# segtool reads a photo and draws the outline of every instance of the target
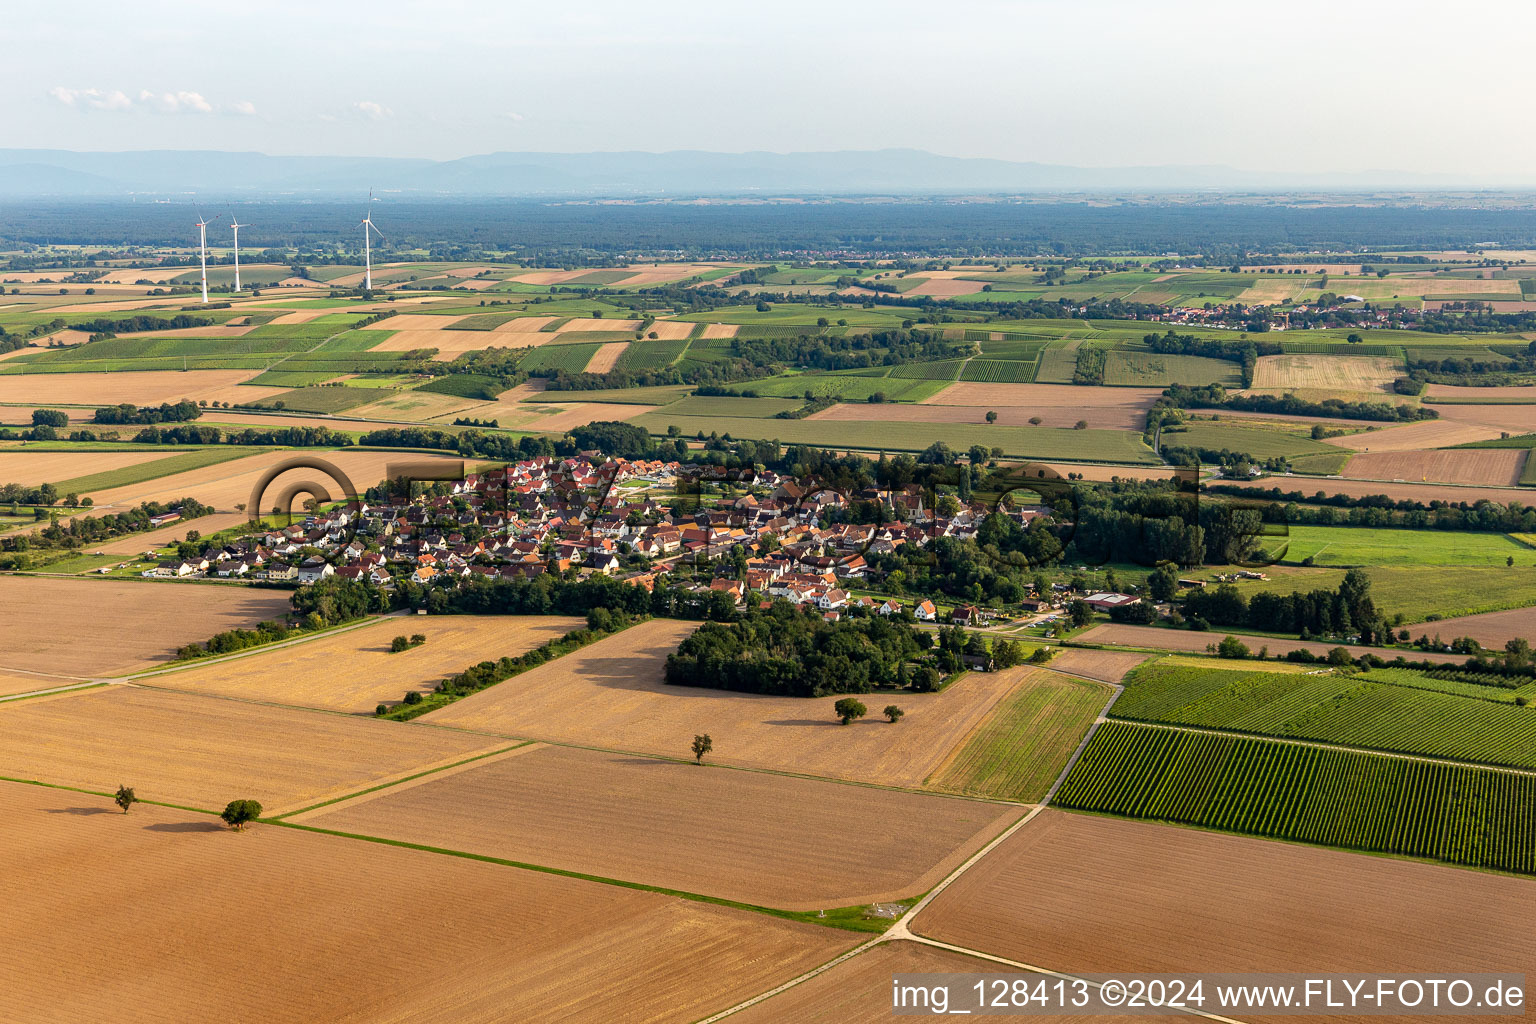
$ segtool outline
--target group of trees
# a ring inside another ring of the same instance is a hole
[[[76,549],[116,537],[153,529],[151,519],[178,508],[183,517],[190,519],[211,513],[213,509],[191,498],[183,498],[170,503],[146,502],[133,509],[99,516],[76,516],[64,522],[51,522],[39,529],[23,534],[13,534],[0,538],[0,570],[25,569],[35,562],[33,554]],[[53,486],[44,484],[39,490],[50,493]],[[2,497],[14,485],[6,485],[0,492]]]
[[[147,406],[141,408],[128,403],[95,409],[93,421],[99,424],[155,424],[169,422],[184,422],[198,419],[202,414],[202,410],[196,402],[185,400],[174,404],[164,403],[157,407]]]
[[[346,580],[332,577],[300,589],[293,594],[291,602],[297,625],[275,620],[263,622],[250,629],[239,628],[222,632],[201,643],[190,643],[178,649],[175,655],[179,661],[223,654],[284,640],[301,633],[312,632],[387,610],[392,606],[389,591],[363,580]]]
[[[1222,385],[1194,386],[1176,384],[1167,388],[1149,412],[1149,429],[1171,421],[1165,412],[1175,409],[1204,408],[1301,416],[1362,419],[1390,422],[1406,422],[1439,418],[1434,408],[1381,401],[1345,401],[1337,399],[1314,401],[1299,398],[1294,394],[1272,395],[1262,394],[1230,395]]]
[[[937,670],[912,663],[924,649],[926,636],[907,623],[874,616],[852,617],[829,623],[814,609],[802,609],[778,600],[765,610],[752,610],[730,623],[707,623],[680,644],[678,650],[667,658],[666,679],[671,684],[768,694],[811,697],[833,694],[868,693],[879,687],[911,686],[916,674],[922,674],[921,683],[931,690],[937,683],[925,674]]]
[[[1193,591],[1184,598],[1183,613],[1187,621],[1227,627],[1237,627],[1266,632],[1297,634],[1301,637],[1358,635],[1363,644],[1379,644],[1393,642],[1393,629],[1371,599],[1371,578],[1363,569],[1353,569],[1348,571],[1336,590],[1321,589],[1287,594],[1260,592],[1248,597],[1231,584]]]

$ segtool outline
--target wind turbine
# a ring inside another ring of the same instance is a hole
[[[233,210],[231,208],[231,224],[234,234],[234,290],[237,294],[241,290],[239,258],[238,230],[244,225],[239,224]]]
[[[365,268],[364,291],[371,291],[371,263],[370,232],[377,233],[379,238],[383,240],[383,234],[376,227],[371,220],[371,205],[374,200],[372,190],[370,190],[367,210],[365,210],[365,216],[360,223],[364,233],[365,249]]]
[[[200,247],[202,298],[203,304],[208,304],[208,298],[206,260],[206,231],[207,223],[199,211],[199,221],[195,223],[200,233]]]

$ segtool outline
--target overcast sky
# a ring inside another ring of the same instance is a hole
[[[1303,172],[1391,169],[1529,181],[1536,166],[1536,133],[1525,127],[1536,77],[1528,47],[1536,36],[1536,1],[1490,0],[1463,8],[1413,0],[1262,3],[1255,0],[964,0],[725,3],[664,0],[583,0],[569,3],[433,2],[182,3],[80,1],[31,7],[2,19],[0,146],[91,150],[201,148],[291,154],[452,157],[496,151],[672,150],[787,151],[913,147],[944,154],[1097,166],[1215,163],[1250,169]]]

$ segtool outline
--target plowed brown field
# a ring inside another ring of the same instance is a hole
[[[4,1000],[8,1020],[73,1023],[241,1020],[293,1024],[333,1021],[428,1024],[559,1024],[600,1020],[650,1024],[698,1019],[792,978],[855,944],[856,935],[619,887],[265,825],[234,835],[203,816],[141,805],[124,817],[104,799],[5,783],[0,790],[11,891],[0,919],[0,941],[27,952],[34,966],[8,976]]]
[[[234,587],[111,580],[85,580],[24,576],[0,576],[0,607],[5,608],[4,640],[0,642],[0,670],[21,669],[70,677],[99,677],[146,669],[171,657],[179,646],[239,626],[249,626],[286,613],[290,607],[287,593]]]
[[[1366,452],[1352,456],[1343,470],[1343,475],[1354,478],[1419,481],[1516,487],[1528,454],[1526,449],[1447,449],[1426,451]]]
[[[666,657],[696,625],[672,620],[651,620],[518,677],[514,686],[497,686],[425,716],[425,722],[486,730],[504,735],[637,751],[671,757],[686,756],[692,736],[709,732],[715,745],[711,761],[915,788],[990,709],[1028,675],[1027,669],[972,674],[938,694],[903,694],[893,699],[907,714],[894,728],[875,715],[843,728],[831,713],[835,698],[774,697],[717,690],[669,686],[661,679]]]
[[[1500,432],[1521,433],[1536,432],[1536,404],[1437,404],[1432,406],[1440,415],[1443,420],[1486,427]]]
[[[918,410],[925,406],[970,406],[984,413],[991,409],[999,413],[999,422],[1025,424],[1032,415],[1042,417],[1042,426],[1071,427],[1079,420],[1086,420],[1090,428],[1143,429],[1148,409],[1161,394],[1161,389],[1126,387],[1089,387],[1069,385],[960,382],[953,384],[917,405]],[[970,418],[956,419],[937,422],[982,422]],[[846,408],[879,408],[871,406],[851,405]],[[1012,418],[1003,420],[1005,413]]]
[[[1536,639],[1536,606],[1443,619],[1424,625],[1423,631],[1432,631],[1446,638],[1471,637],[1490,650],[1502,650],[1506,642],[1514,638]]]
[[[1523,879],[1166,826],[1046,810],[963,875],[910,923],[917,934],[1050,969],[1072,972],[1302,972],[1406,974],[1441,971],[1450,963],[1477,964],[1480,971],[1536,972],[1536,949],[1529,941],[1529,923],[1536,911],[1536,886]]]
[[[1104,651],[1068,648],[1059,650],[1049,664],[1050,670],[1096,680],[1117,683],[1132,669],[1145,660],[1147,656],[1136,652]]]
[[[153,686],[371,715],[378,703],[397,704],[407,691],[430,692],[440,680],[484,660],[519,655],[584,624],[582,619],[560,616],[430,616],[388,619],[366,626],[224,662],[160,675],[148,680]],[[427,636],[425,645],[397,653],[389,652],[393,637],[417,633]]]
[[[1107,624],[1095,627],[1076,638],[1084,642],[1111,645],[1121,645],[1180,652],[1205,652],[1208,645],[1217,644],[1227,633],[1222,631],[1194,632],[1139,625]],[[1234,634],[1254,651],[1267,646],[1272,656],[1303,648],[1321,656],[1336,646],[1342,646],[1357,657],[1365,652],[1390,660],[1402,652],[1367,647]],[[1416,659],[1439,661],[1465,661],[1464,657],[1432,652],[1413,652]]]
[[[1405,451],[1435,449],[1499,437],[1499,431],[1476,424],[1441,419],[1424,421],[1330,438],[1327,443],[1359,451]]]
[[[283,708],[193,694],[118,685],[0,704],[0,775],[107,793],[123,782],[136,788],[139,798],[215,810],[237,797],[259,799],[268,814],[291,810],[507,744],[484,735],[404,726],[399,723]]]
[[[1428,483],[1400,483],[1385,481],[1276,476],[1252,481],[1222,481],[1223,485],[1269,489],[1278,487],[1284,492],[1298,491],[1309,497],[1320,491],[1328,495],[1341,494],[1357,497],[1385,495],[1395,499],[1407,499],[1425,503],[1436,501],[1473,504],[1484,499],[1504,504],[1517,501],[1523,505],[1532,503],[1534,492],[1524,488],[1506,488]]]
[[[830,782],[570,748],[535,746],[327,807],[294,819],[329,829],[378,836],[792,910],[812,910],[898,899],[925,892],[1023,813],[1020,807],[852,786]]]

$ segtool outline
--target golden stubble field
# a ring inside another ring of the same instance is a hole
[[[431,692],[439,681],[482,661],[522,654],[585,624],[583,619],[561,616],[442,616],[392,617],[361,627],[223,662],[153,676],[147,681],[158,687],[370,715],[379,703],[398,704],[407,691]],[[391,654],[390,643],[396,635],[426,635],[425,645]]]
[[[0,811],[7,823],[0,846],[11,873],[0,938],[12,950],[27,950],[27,968],[9,972],[2,1003],[6,1019],[76,1024],[227,1020],[288,1024],[347,1021],[375,1024],[562,1024],[573,1021],[621,1021],[642,1024],[695,1020],[781,983],[855,945],[858,935],[620,887],[268,825],[233,834],[209,817],[141,804],[124,817],[103,798],[0,782]]]
[[[807,911],[911,897],[927,890],[1024,813],[1021,807],[581,749],[532,744],[493,758],[332,805],[292,819],[323,828],[406,841],[791,910]]]
[[[844,728],[832,714],[835,698],[774,697],[700,688],[668,686],[663,680],[665,658],[698,624],[654,619],[425,716],[421,721],[481,730],[509,736],[686,758],[694,734],[711,734],[716,763],[773,769],[915,789],[988,712],[1034,670],[1023,668],[972,674],[938,694],[869,695],[870,716]],[[890,726],[877,712],[887,702],[897,703],[907,713],[898,725]]]
[[[157,449],[140,451],[108,451],[0,450],[0,483],[13,483],[27,487],[48,483],[57,483],[92,474],[110,471],[170,457],[173,453]]]
[[[968,871],[910,922],[915,934],[1042,967],[1070,972],[1305,972],[1407,974],[1447,970],[1452,963],[1485,972],[1536,972],[1536,947],[1529,941],[1536,891],[1531,880],[1189,829],[1045,810]]]
[[[1259,357],[1255,367],[1252,389],[1256,391],[1312,388],[1383,393],[1390,392],[1392,382],[1401,372],[1397,361],[1387,357],[1349,356],[1292,353]]]
[[[1351,456],[1342,473],[1348,477],[1386,480],[1431,481],[1445,483],[1517,487],[1529,452],[1524,449],[1487,449],[1450,449],[1419,451],[1370,451]]]
[[[1047,427],[1070,427],[1080,420],[1086,420],[1090,428],[1142,430],[1147,411],[1162,394],[1162,389],[1129,387],[1088,387],[1075,385],[959,382],[951,385],[915,406],[905,406],[895,418],[909,420],[908,412],[921,413],[924,422],[983,422],[987,410],[998,411],[998,423],[1023,425],[1033,416],[1039,416]],[[829,412],[841,409],[879,411],[881,406],[852,404],[834,406]],[[943,416],[928,417],[929,407],[971,407],[947,409]]]
[[[268,469],[295,457],[314,457],[334,466],[347,476],[358,495],[385,479],[388,465],[426,463],[450,469],[463,460],[445,455],[407,452],[305,449],[258,452],[238,459],[135,484],[92,492],[96,505],[136,505],[148,501],[169,501],[189,496],[222,511],[237,510],[237,506],[249,504],[253,487]],[[334,500],[343,498],[342,486],[323,471],[312,469],[295,469],[283,472],[268,485],[262,503],[263,511],[269,511],[274,499],[295,482],[318,482]]]
[[[0,376],[0,402],[15,403],[90,405],[114,405],[124,403],[146,405],[211,398],[214,394],[225,395],[228,388],[257,375],[260,370],[239,370],[146,371],[109,373],[101,372],[18,374]]]
[[[77,678],[98,678],[145,670],[170,659],[178,647],[235,627],[245,627],[286,614],[290,606],[286,592],[201,584],[52,578],[36,576],[0,576],[0,605],[6,608],[4,640],[0,645],[0,671],[21,670]]]
[[[109,793],[120,784],[134,786],[140,798],[217,811],[234,798],[259,799],[268,815],[291,810],[508,745],[495,737],[129,685],[115,685],[0,704],[0,775]]]

